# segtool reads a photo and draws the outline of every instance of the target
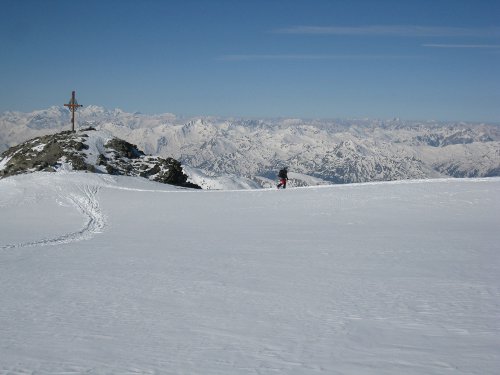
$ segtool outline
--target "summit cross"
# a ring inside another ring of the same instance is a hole
[[[83,105],[79,105],[75,97],[75,91],[72,91],[72,96],[69,103],[68,104],[64,104],[64,106],[67,106],[70,110],[72,114],[72,132],[75,132],[75,112],[79,107],[83,107]]]

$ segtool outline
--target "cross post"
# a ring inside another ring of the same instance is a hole
[[[64,104],[64,106],[67,106],[70,110],[72,114],[72,132],[75,132],[75,112],[79,107],[83,107],[83,105],[79,105],[75,97],[75,91],[72,91],[72,96],[69,103],[68,104]]]

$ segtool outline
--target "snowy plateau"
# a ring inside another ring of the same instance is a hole
[[[283,166],[290,166],[290,186],[310,186],[328,184],[454,177],[485,177],[500,176],[500,126],[484,124],[422,122],[394,120],[312,120],[290,119],[246,119],[205,117],[183,118],[171,114],[149,115],[107,109],[91,105],[77,111],[77,122],[80,128],[91,126],[136,145],[146,153],[164,158],[172,157],[181,163],[193,182],[206,189],[271,187],[275,182],[277,171]],[[70,115],[66,107],[54,107],[29,113],[5,112],[0,115],[0,151],[35,137],[69,129]]]
[[[398,375],[499,374],[500,364],[500,178],[438,179],[301,187],[287,189],[193,190],[166,185],[142,178],[61,170],[18,175],[0,179],[0,375],[49,374],[147,374],[232,375],[261,374]]]
[[[500,373],[500,127],[482,124],[355,120],[335,120],[180,118],[170,114],[152,116],[88,106],[77,112],[78,129],[91,126],[96,129],[68,133],[69,112],[59,106],[31,113],[7,112],[0,115],[0,153],[15,145],[0,160],[0,375],[50,374],[143,375],[316,375],[496,375]],[[274,187],[278,167],[290,166],[290,185],[285,191]],[[164,184],[175,169],[179,186]],[[186,188],[186,182],[202,186],[204,190]]]

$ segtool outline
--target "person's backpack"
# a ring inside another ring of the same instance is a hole
[[[281,169],[279,172],[278,177],[281,178],[286,178],[287,176],[287,171],[285,169]]]

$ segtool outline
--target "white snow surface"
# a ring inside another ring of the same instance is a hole
[[[246,178],[233,175],[225,175],[211,176],[204,172],[203,170],[184,165],[183,168],[184,173],[189,177],[188,181],[196,184],[203,189],[214,190],[230,190],[253,189],[259,189],[260,187],[256,182]]]
[[[0,374],[374,374],[499,374],[500,363],[500,179],[451,179],[259,190],[193,191],[164,185],[137,178],[70,172],[21,175],[0,180]]]

